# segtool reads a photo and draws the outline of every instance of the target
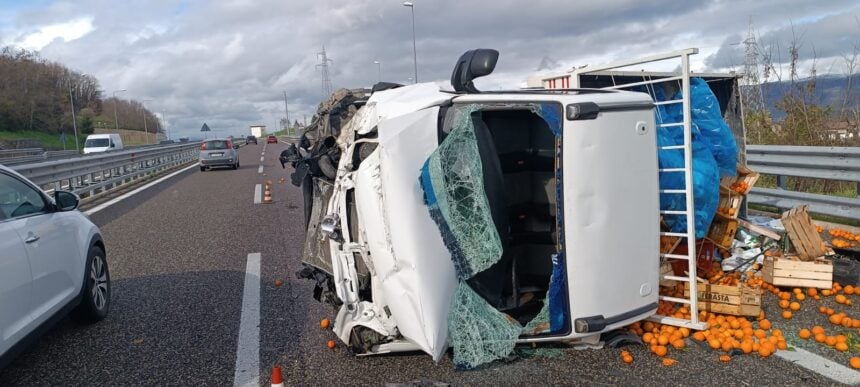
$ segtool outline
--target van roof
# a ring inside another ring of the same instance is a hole
[[[92,135],[88,135],[87,138],[108,138],[111,136],[118,136],[118,134],[90,134]]]

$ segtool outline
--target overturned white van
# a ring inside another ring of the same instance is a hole
[[[601,334],[653,315],[658,305],[659,208],[658,169],[653,100],[645,93],[583,89],[477,92],[471,79],[492,72],[498,53],[491,50],[474,50],[461,57],[452,77],[453,91],[445,91],[435,84],[419,84],[372,91],[368,98],[357,90],[340,96],[349,103],[326,107],[314,124],[323,130],[304,136],[299,150],[289,150],[283,157],[295,166],[294,183],[303,187],[306,198],[307,237],[304,254],[305,268],[299,276],[317,281],[316,297],[338,307],[333,331],[359,355],[421,350],[438,360],[451,345],[455,363],[468,368],[508,355],[518,342],[567,341],[596,342]]]

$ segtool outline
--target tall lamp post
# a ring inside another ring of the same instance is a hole
[[[378,82],[381,82],[381,74],[382,62],[378,60],[375,60],[373,63],[377,65],[378,75]]]
[[[152,101],[152,99],[146,99],[141,102],[143,112],[143,118],[144,126],[146,141],[151,144],[149,137],[146,121],[146,113],[145,102],[150,101]]]
[[[116,94],[118,93],[127,91],[126,89],[123,89],[119,90],[113,91],[114,106],[115,120],[115,128],[118,132],[118,123],[117,108],[117,104],[118,100],[116,98]]]
[[[412,26],[413,48],[414,70],[414,82],[418,84],[417,67],[417,53],[415,31],[415,23],[414,6],[414,2],[405,1],[407,2],[403,2],[403,5],[410,8],[412,17]]]

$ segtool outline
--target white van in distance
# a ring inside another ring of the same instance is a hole
[[[123,148],[123,143],[119,134],[95,134],[87,136],[84,146],[83,153],[86,154],[122,150]]]

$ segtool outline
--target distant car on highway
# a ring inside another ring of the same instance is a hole
[[[250,135],[246,137],[246,143],[248,144],[252,143],[256,145],[258,144],[258,140],[256,136],[252,135]]]
[[[201,173],[213,167],[230,167],[235,170],[240,167],[238,147],[230,139],[223,138],[219,139],[207,139],[201,144],[199,161]]]
[[[269,135],[267,138],[267,143],[269,144],[273,143],[277,143],[278,142],[277,137],[273,135]]]
[[[0,165],[0,249],[3,253],[0,259],[0,369],[9,363],[17,353],[57,321],[67,314],[77,321],[91,323],[104,319],[110,307],[111,283],[103,241],[98,227],[77,210],[79,199],[74,193],[55,190],[51,196],[19,174]]]

